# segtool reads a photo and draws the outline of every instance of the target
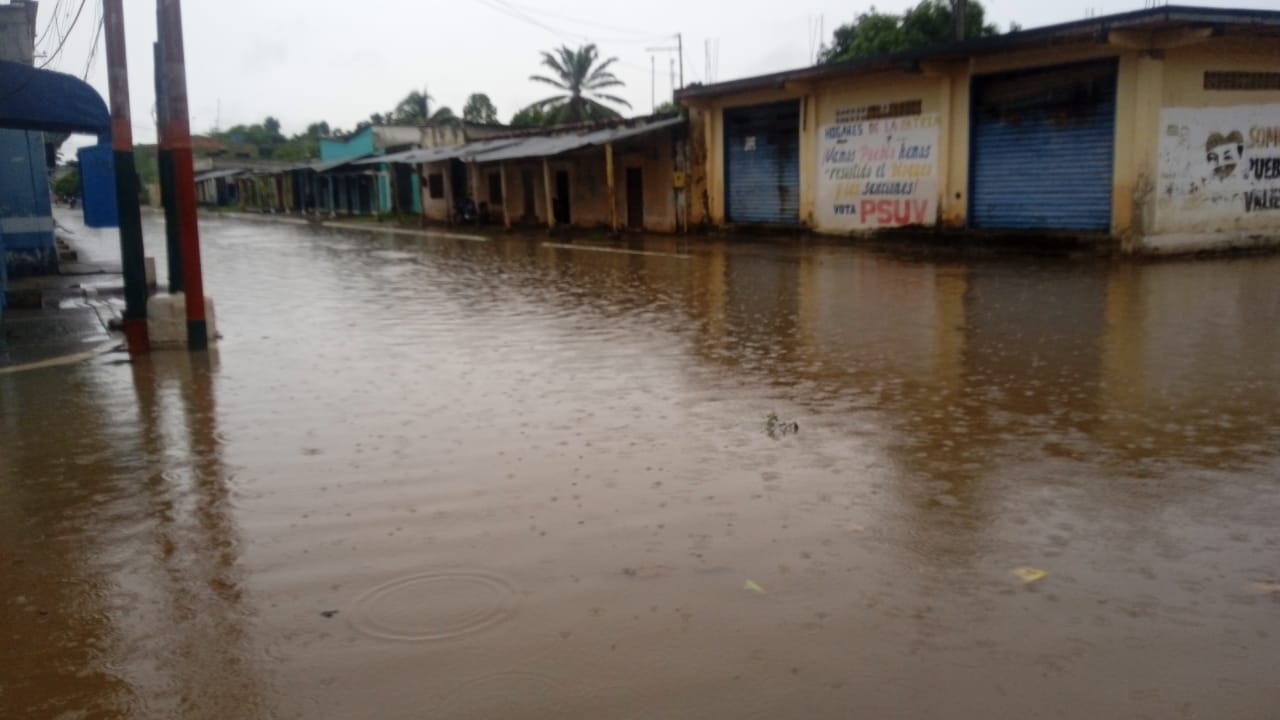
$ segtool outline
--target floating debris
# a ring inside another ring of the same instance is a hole
[[[743,589],[752,592],[759,594],[767,594],[765,590],[758,584],[752,580],[747,579],[744,584]]]
[[[1048,576],[1048,572],[1042,569],[1026,566],[1014,568],[1011,572],[1025,584],[1034,583]]]
[[[785,435],[792,434],[797,434],[799,429],[798,422],[792,421],[781,421],[776,413],[771,412],[766,416],[765,423],[765,431],[770,437],[775,438]]]

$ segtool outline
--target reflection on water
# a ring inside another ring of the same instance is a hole
[[[644,253],[597,252],[518,236],[484,241],[340,234],[214,219],[204,225],[208,279],[226,338],[217,357],[158,355],[130,366],[111,360],[0,377],[0,626],[11,639],[0,653],[0,716],[197,717],[875,717],[1266,716],[1274,703],[1278,491],[1280,258],[1117,265],[1041,259],[928,260],[844,247],[638,239],[610,246]],[[768,413],[799,422],[800,433],[771,438],[763,429]],[[1049,571],[1028,585],[1009,571],[1025,565]]]

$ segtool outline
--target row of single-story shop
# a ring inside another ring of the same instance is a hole
[[[299,212],[344,213],[409,212],[437,221],[453,221],[459,198],[472,198],[487,221],[513,225],[595,227],[672,232],[695,228],[757,225],[849,236],[903,230],[917,233],[1079,237],[1140,254],[1280,244],[1280,12],[1166,6],[948,44],[922,51],[819,66],[683,89],[676,95],[687,114],[529,131],[470,125],[417,128],[372,127],[344,141],[324,141],[321,161],[276,172],[201,176],[203,199],[221,202],[233,191],[237,202]]]
[[[427,221],[515,226],[559,226],[675,232],[683,228],[685,203],[675,170],[685,143],[686,120],[679,115],[657,116],[525,130],[453,121],[421,126],[370,126],[344,139],[322,139],[320,161],[294,164],[268,163],[215,158],[210,169],[196,176],[198,201],[208,205],[232,205],[269,212],[314,213],[324,215],[419,215]]]

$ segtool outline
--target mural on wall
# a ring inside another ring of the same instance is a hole
[[[822,229],[853,231],[912,225],[934,225],[938,210],[938,152],[939,118],[937,114],[915,114],[906,116],[876,117],[865,108],[849,108],[836,113],[837,122],[819,129],[815,215],[817,224]],[[919,108],[918,101],[907,104]]]
[[[1252,227],[1280,222],[1280,104],[1208,108],[1167,108],[1161,114],[1163,130],[1160,140],[1160,177],[1157,202],[1157,220],[1162,229],[1199,229],[1205,225]]]

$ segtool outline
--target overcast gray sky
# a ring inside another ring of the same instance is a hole
[[[835,27],[871,5],[830,0],[658,0],[627,4],[567,0],[189,0],[183,3],[192,126],[196,132],[277,116],[287,134],[301,131],[310,121],[327,120],[332,126],[349,129],[373,112],[387,112],[410,90],[426,86],[437,101],[459,111],[469,93],[487,92],[505,122],[514,111],[549,94],[551,88],[530,82],[527,76],[538,71],[539,51],[565,43],[596,42],[604,56],[618,56],[616,70],[635,115],[651,110],[651,48],[675,45],[674,33],[683,33],[685,82],[724,80],[808,65],[818,37],[816,27],[821,17],[827,39]],[[66,44],[49,67],[83,76],[106,97],[105,48],[100,44],[90,65],[102,0],[88,0],[75,27],[66,33],[82,0],[41,0],[37,34],[50,30],[36,52],[51,53],[65,34]],[[155,0],[124,0],[136,143],[154,142],[151,44],[155,38]],[[1145,0],[987,0],[988,19],[1005,29],[1011,21],[1030,27],[1143,8]],[[657,53],[657,102],[671,96],[667,53]],[[1280,0],[1201,0],[1200,5],[1278,9]],[[879,10],[896,12],[915,3],[911,0],[878,0]],[[713,43],[709,79],[707,41]]]

